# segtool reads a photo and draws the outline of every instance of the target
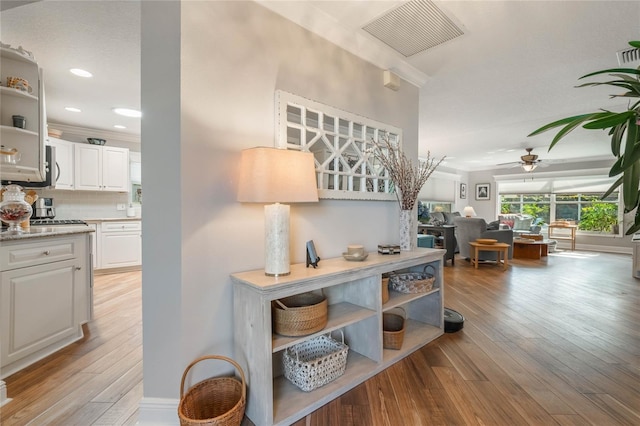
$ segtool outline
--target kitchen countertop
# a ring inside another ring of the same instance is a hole
[[[92,223],[110,221],[132,221],[141,220],[141,217],[122,217],[118,218],[101,218],[81,219],[88,223]]]
[[[76,226],[72,225],[65,225],[63,226],[33,226],[21,233],[16,233],[4,231],[0,232],[0,241],[11,241],[37,238],[52,237],[75,234],[94,232],[92,228],[84,225],[80,225]]]

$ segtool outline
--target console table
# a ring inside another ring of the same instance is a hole
[[[420,233],[437,236],[437,241],[441,242],[442,248],[447,249],[444,258],[445,262],[450,259],[452,266],[454,265],[456,244],[455,231],[455,225],[441,225],[439,226],[418,224],[418,233]]]
[[[568,224],[560,223],[562,224],[553,223],[548,225],[548,236],[549,240],[553,239],[558,240],[567,240],[571,241],[571,250],[574,251],[575,249],[575,244],[576,232],[578,225],[572,224]],[[559,229],[567,229],[571,232],[567,235],[566,233],[559,236],[558,234],[553,234],[553,230],[557,230]]]
[[[372,252],[364,262],[347,261],[342,258],[322,259],[317,268],[306,268],[304,264],[291,265],[291,275],[277,278],[265,276],[263,269],[231,275],[234,294],[234,334],[237,356],[247,362],[248,389],[246,413],[255,425],[291,424],[390,366],[444,333],[443,282],[442,265],[443,249],[418,248],[412,251],[393,255],[384,255]],[[333,381],[310,392],[303,392],[283,377],[282,361],[284,350],[298,343],[338,329],[342,329],[349,351],[345,373]],[[272,332],[272,301],[300,293],[321,290],[328,299],[328,322],[325,329],[307,336],[293,337],[280,336]],[[422,272],[428,264],[435,268],[436,279],[432,290],[424,293],[408,294],[391,291],[389,300],[382,304],[381,282],[383,273],[406,271]],[[403,307],[407,315],[406,327],[403,345],[400,350],[383,349],[382,313],[399,306]]]

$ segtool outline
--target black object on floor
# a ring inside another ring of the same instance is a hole
[[[464,318],[461,314],[454,310],[449,308],[444,307],[444,331],[447,333],[451,333],[456,332],[462,329],[464,325]]]

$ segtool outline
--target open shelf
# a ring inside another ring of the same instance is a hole
[[[289,425],[356,386],[444,333],[443,302],[443,261],[444,251],[427,248],[418,249],[392,256],[370,253],[366,262],[348,262],[341,258],[323,259],[321,266],[312,270],[302,264],[292,265],[290,275],[283,278],[266,277],[261,269],[231,275],[234,286],[234,336],[239,358],[245,359],[248,367],[248,390],[246,414],[255,424],[264,425],[278,424]],[[345,343],[350,347],[345,373],[333,381],[310,392],[302,391],[282,376],[283,351],[294,345],[338,329],[343,330]],[[272,303],[275,299],[321,289],[328,299],[328,323],[323,330],[306,336],[290,337],[272,334]],[[405,271],[421,271],[431,264],[436,279],[432,290],[424,293],[406,294],[390,290],[390,300],[383,305],[380,285],[383,274]],[[382,316],[385,311],[401,306],[405,311],[407,320],[402,348],[398,350],[387,350],[383,348]]]
[[[284,336],[273,334],[272,352],[276,352],[319,335],[326,334],[332,331],[376,315],[376,312],[347,302],[344,302],[328,306],[328,322],[324,329],[316,333],[310,335],[293,337]]]
[[[38,100],[37,96],[21,90],[4,86],[0,86],[0,94],[3,95],[12,96],[20,98],[30,99],[31,100],[36,101]]]
[[[287,380],[283,375],[274,379],[274,404],[273,408],[274,416],[273,424],[290,424],[300,417],[312,412],[358,384],[358,380],[364,376],[370,377],[377,373],[380,365],[369,359],[355,352],[350,349],[347,359],[347,366],[344,374],[335,380],[310,392],[304,392]],[[305,407],[302,413],[299,407]]]
[[[408,353],[411,353],[423,346],[425,341],[430,341],[438,337],[443,334],[443,330],[441,328],[409,319],[405,323],[405,332],[401,349],[397,350],[389,349],[384,349],[383,354],[383,363],[394,363],[407,356]]]

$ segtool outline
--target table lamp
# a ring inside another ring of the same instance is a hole
[[[473,207],[469,206],[465,206],[463,210],[463,213],[465,217],[475,217],[476,215],[476,213]]]
[[[292,150],[263,147],[256,147],[243,150],[241,154],[241,159],[237,200],[241,202],[264,203],[276,203],[265,205],[265,274],[269,276],[284,276],[290,274],[289,237],[289,224],[290,206],[282,203],[303,202],[318,202],[317,182],[315,172],[314,157],[312,153]]]

